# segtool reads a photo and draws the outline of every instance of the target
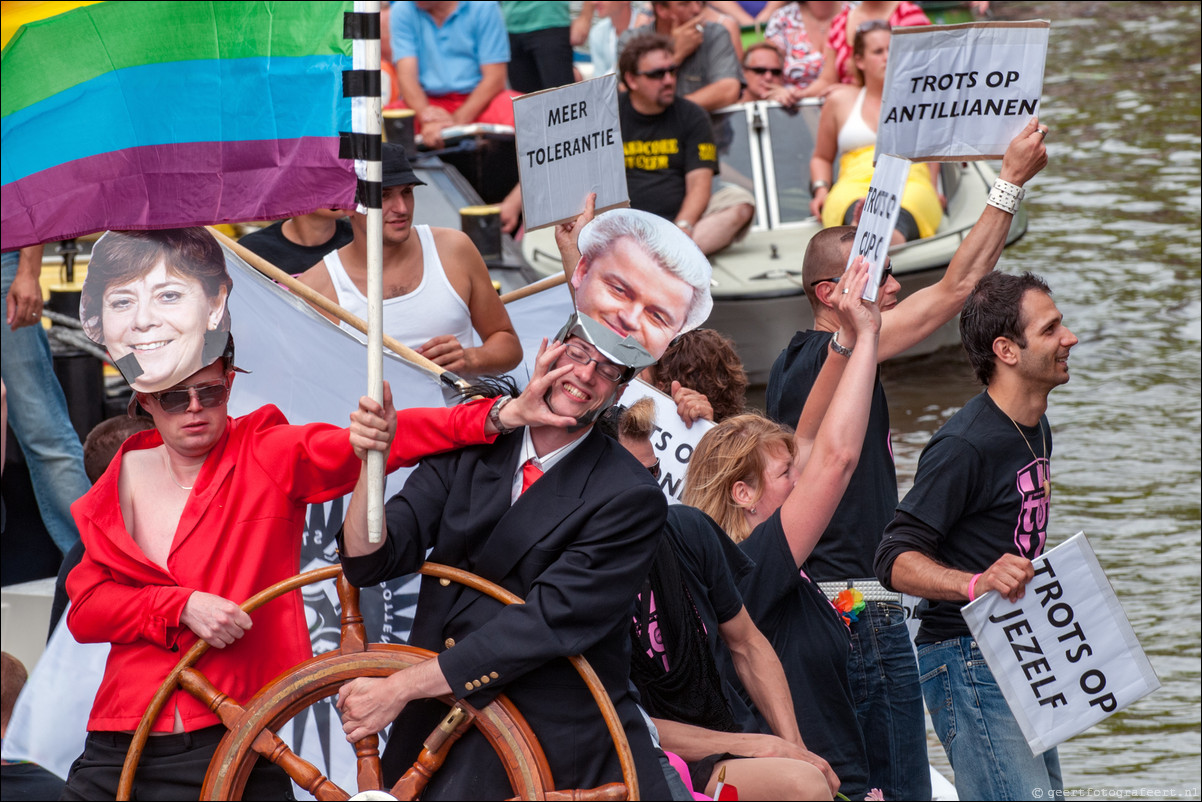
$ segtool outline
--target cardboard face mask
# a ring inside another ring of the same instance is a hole
[[[601,323],[621,336],[632,336],[656,360],[675,337],[698,326],[707,318],[712,305],[710,292],[711,268],[705,257],[688,236],[671,222],[652,214],[631,209],[615,209],[599,215],[581,230],[579,241],[581,257],[572,278],[576,309],[582,315]]]
[[[80,315],[84,331],[91,340],[104,347],[130,386],[138,392],[158,392],[176,385],[222,356],[231,337],[227,301],[233,283],[226,269],[224,255],[216,240],[202,228],[154,231],[107,232],[94,247],[82,293]]]

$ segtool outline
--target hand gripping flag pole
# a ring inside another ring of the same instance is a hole
[[[353,11],[345,15],[344,36],[352,41],[352,70],[344,72],[343,95],[352,99],[352,131],[349,135],[350,150],[355,160],[355,170],[358,178],[357,203],[359,211],[366,214],[368,327],[367,338],[367,357],[368,395],[379,404],[383,402],[383,356],[382,205],[380,31],[380,3],[376,0],[356,0]],[[385,453],[371,450],[368,454],[368,536],[371,543],[380,543],[383,536]]]

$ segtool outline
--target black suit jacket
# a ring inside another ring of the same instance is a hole
[[[342,560],[347,577],[360,587],[412,572],[427,559],[469,570],[525,598],[526,604],[507,606],[461,586],[424,576],[410,644],[438,652],[441,668],[456,696],[480,707],[503,691],[516,703],[543,744],[558,788],[586,788],[621,780],[619,765],[604,723],[582,681],[564,657],[583,653],[603,681],[625,726],[635,756],[643,798],[668,798],[669,792],[629,682],[630,644],[628,632],[635,598],[645,578],[666,517],[666,499],[646,469],[614,441],[595,430],[510,506],[511,489],[522,441],[520,430],[493,443],[426,459],[386,507],[388,537],[378,553]],[[483,738],[473,729],[456,746],[422,798],[501,798],[512,795],[504,771]],[[383,759],[386,781],[393,782],[412,764],[423,740],[446,712],[445,704],[429,701],[410,704],[393,725]]]

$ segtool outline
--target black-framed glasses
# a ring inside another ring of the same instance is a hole
[[[186,411],[191,404],[191,400],[194,396],[203,408],[211,408],[219,406],[228,399],[229,387],[225,379],[218,380],[180,387],[150,394],[157,401],[165,413],[176,414]]]
[[[621,381],[625,372],[624,368],[603,358],[596,358],[591,355],[588,350],[575,343],[570,343],[566,346],[565,355],[574,362],[586,366],[593,362],[596,366],[595,370],[598,375],[607,380],[615,383]]]
[[[679,68],[678,65],[671,65],[671,66],[642,71],[636,71],[636,75],[649,78],[655,81],[662,81],[667,75],[675,75]]]
[[[883,287],[893,272],[891,261],[884,266],[878,286]],[[837,283],[841,280],[842,276],[819,279],[811,282],[809,286],[813,287],[820,283],[827,282]]]
[[[745,69],[758,75],[768,74],[774,77],[783,77],[784,73],[783,69],[778,68],[749,66],[744,68]]]

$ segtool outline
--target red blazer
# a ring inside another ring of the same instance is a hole
[[[134,730],[159,685],[197,637],[179,619],[192,591],[210,592],[240,603],[266,587],[298,573],[301,544],[308,506],[350,493],[359,477],[361,463],[355,456],[346,429],[320,423],[293,427],[276,407],[269,405],[241,418],[230,419],[225,434],[206,459],[183,512],[165,569],[147,558],[125,529],[118,494],[120,467],[125,452],[161,445],[157,430],[131,436],[96,485],[71,507],[86,549],[82,562],[70,573],[68,625],[79,642],[112,642],[104,676],[89,719],[88,730]],[[275,676],[313,655],[300,593],[289,593],[252,613],[253,629],[234,645],[209,652],[198,667],[215,685],[241,704]],[[415,409],[398,412],[398,433],[388,460],[388,471],[415,463],[429,454],[493,440],[483,432],[490,401],[444,409]],[[152,728],[170,733],[178,706],[186,732],[220,723],[217,717],[187,692],[177,691]]]

